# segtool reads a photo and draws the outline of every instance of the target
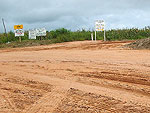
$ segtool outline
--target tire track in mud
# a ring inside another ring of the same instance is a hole
[[[150,87],[148,86],[136,84],[123,82],[109,80],[105,79],[89,78],[90,77],[86,78],[78,77],[78,78],[77,82],[89,85],[97,86],[101,86],[114,89],[123,90],[129,92],[134,92],[138,94],[146,96],[150,96]]]
[[[68,89],[67,98],[63,99],[61,103],[59,105],[55,110],[54,113],[79,113],[77,112],[84,113],[124,113],[125,110],[126,112],[127,113],[140,113],[144,112],[145,113],[149,113],[150,111],[150,107],[148,107],[137,105],[130,103],[130,104],[126,102],[122,102],[121,100],[115,99],[112,97],[105,96],[99,95],[92,93],[87,93],[80,90],[71,88],[69,91]]]
[[[133,74],[122,74],[114,72],[104,71],[102,72],[82,72],[78,74],[74,74],[76,77],[76,75],[78,76],[89,77],[94,78],[105,79],[117,81],[130,83],[144,85],[150,86],[150,76],[145,76]]]
[[[7,103],[9,108],[11,109],[11,113],[12,112],[18,111],[17,110],[14,103],[12,103],[10,98],[8,92],[6,92],[4,91],[8,89],[4,87],[2,87],[3,83],[2,84],[1,79],[5,77],[7,74],[5,73],[0,72],[0,78],[1,76],[0,81],[0,94],[2,97],[4,102]],[[3,112],[8,112],[6,111],[2,111]],[[7,102],[5,102],[5,101],[6,101]],[[0,112],[1,112],[1,111],[0,111]]]
[[[11,101],[9,97],[6,96],[9,95],[5,93],[5,95],[1,90],[0,92],[1,94],[0,95],[4,98],[4,102],[5,100],[6,102],[9,106],[11,110],[11,112],[16,112],[17,110],[15,106]],[[1,111],[4,112],[8,112],[6,111]]]
[[[62,88],[66,90],[66,91],[70,88],[72,88],[80,90],[84,92],[98,94],[110,97],[114,97],[113,98],[128,102],[130,103],[130,102],[138,104],[142,104],[146,106],[150,106],[150,100],[149,96],[145,96],[141,94],[134,92],[128,92],[124,90],[116,88],[115,89],[110,87],[101,86],[97,86],[89,85],[73,81],[52,77],[44,76],[40,76],[32,75],[33,79],[42,81],[45,83],[50,83],[54,86],[63,86]]]
[[[22,112],[27,113],[42,113],[47,112],[45,113],[49,112],[49,113],[53,112],[54,109],[57,108],[57,107],[63,98],[65,98],[66,94],[66,92],[61,89],[63,88],[59,87],[54,87],[56,88],[53,88],[51,92],[46,94],[39,100],[33,105],[27,109]]]
[[[96,72],[82,72],[78,74],[75,74],[75,76],[79,76],[79,82],[86,84],[98,86],[104,86],[109,88],[110,86],[110,88],[121,89],[126,91],[138,93],[146,96],[150,96],[150,77],[146,75],[141,75],[143,76],[133,73],[135,74],[130,74],[122,73],[122,74],[117,72],[113,72],[106,70],[108,71]],[[82,80],[82,77],[85,77],[90,78],[88,79]],[[91,78],[91,80],[89,79]]]
[[[5,100],[8,101],[10,107],[6,107],[9,109],[14,112],[19,112],[23,110],[27,107],[32,105],[44,95],[44,93],[50,92],[52,87],[53,86],[49,84],[45,84],[41,82],[34,81],[29,79],[25,79],[20,77],[14,76],[16,77],[4,77],[1,82],[0,89],[0,91],[3,91],[4,93],[4,94],[2,93]],[[6,97],[8,92],[8,98]]]

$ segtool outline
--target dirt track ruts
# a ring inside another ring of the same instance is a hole
[[[10,49],[6,49],[0,50],[0,98],[0,113],[23,113],[48,113],[52,112],[57,113],[66,112],[70,113],[77,112],[88,113],[107,112],[118,112],[122,113],[127,112],[131,112],[150,113],[150,50],[131,50],[123,47],[123,45],[130,43],[132,41],[103,42],[99,41],[95,42],[87,41],[81,42],[70,42],[59,44],[54,44],[47,46],[42,46],[22,48]]]

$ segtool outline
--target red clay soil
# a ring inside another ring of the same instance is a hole
[[[104,42],[100,41],[94,42],[88,41],[76,42],[70,42],[58,44],[54,44],[47,46],[30,47],[22,48],[10,49],[6,49],[0,50],[0,113],[78,113],[76,112],[85,113],[107,113],[111,112],[116,113],[150,113],[150,50],[131,50],[123,48],[124,45],[131,43],[131,41]]]

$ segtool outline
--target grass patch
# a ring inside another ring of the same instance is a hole
[[[0,48],[13,48],[26,47],[34,46],[47,45],[52,44],[52,41],[50,40],[24,40],[21,42],[16,41],[8,43],[0,44]]]

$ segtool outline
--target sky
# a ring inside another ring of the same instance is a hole
[[[93,30],[94,28],[94,22],[97,20],[104,20],[106,24],[106,29],[116,29],[131,28],[135,27],[142,28],[146,26],[150,26],[150,0],[0,0],[0,32],[4,32],[3,26],[2,23],[2,18],[4,18],[7,30],[8,31],[12,30],[13,32],[13,26],[16,25],[23,24],[24,26],[24,30],[27,30],[37,28],[46,28],[48,31],[60,28],[64,28],[72,30],[82,30],[80,29]]]

